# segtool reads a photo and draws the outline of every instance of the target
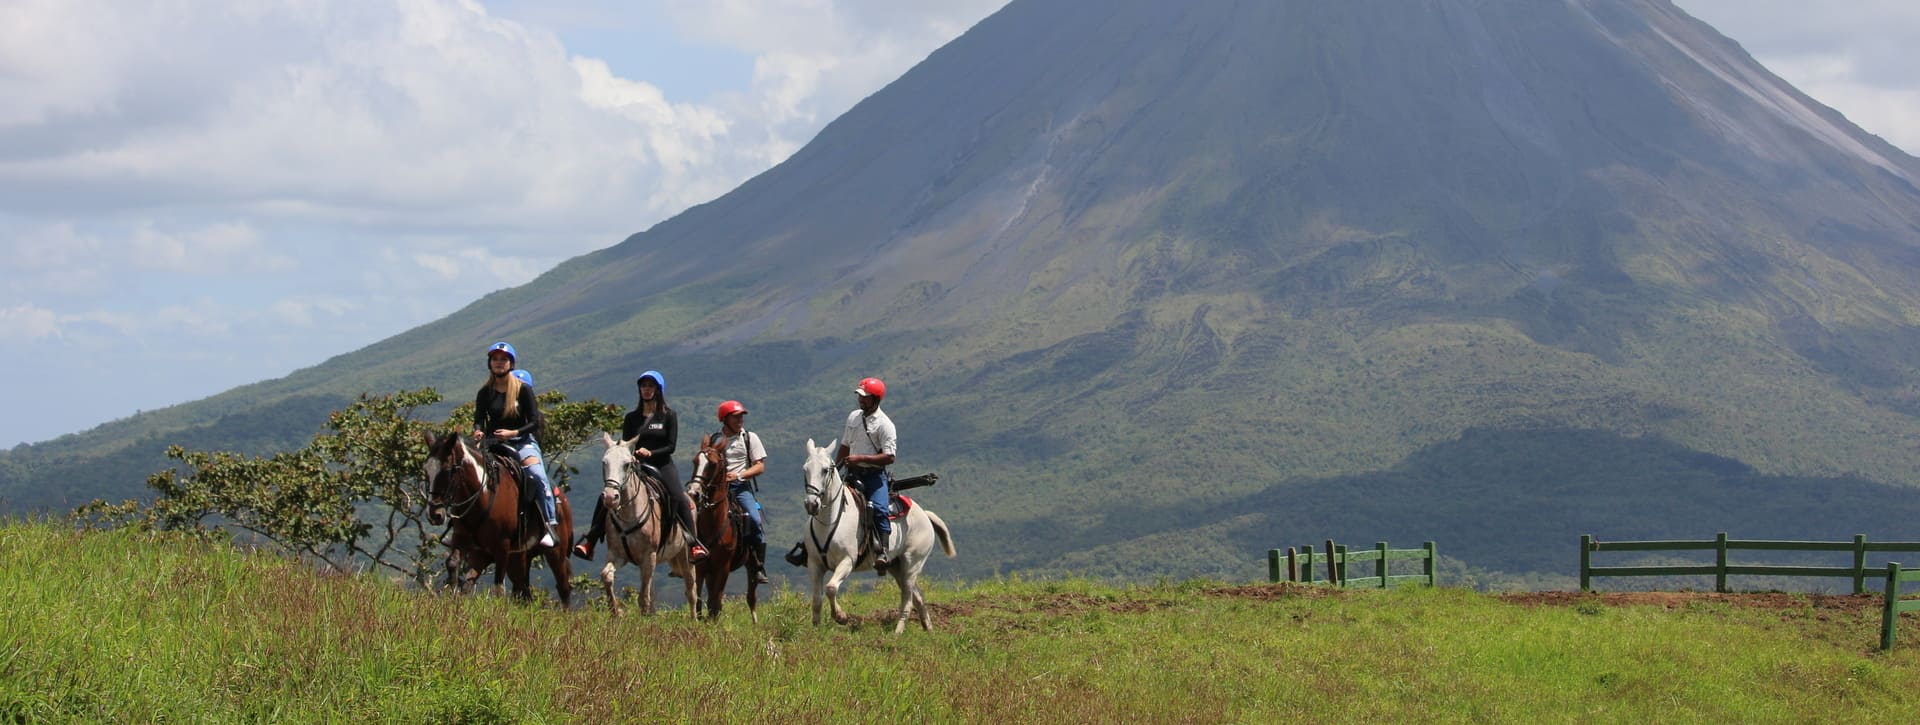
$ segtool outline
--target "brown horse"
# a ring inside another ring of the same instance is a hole
[[[702,440],[700,451],[695,458],[695,471],[689,483],[697,488],[695,523],[697,536],[708,549],[709,555],[694,566],[697,579],[706,602],[708,620],[717,620],[730,572],[746,565],[750,558],[749,548],[740,533],[735,520],[733,498],[725,481],[724,453],[711,436]],[[757,624],[757,582],[750,577],[746,599],[753,622]]]
[[[520,465],[515,459],[474,451],[457,432],[436,437],[430,433],[424,436],[430,452],[423,468],[429,484],[429,521],[436,526],[449,519],[452,537],[463,544],[461,554],[466,571],[462,588],[467,590],[488,566],[499,564],[512,584],[514,596],[530,600],[530,554],[537,548],[555,577],[557,594],[562,606],[569,606],[572,587],[570,565],[562,546],[572,539],[570,506],[564,496],[555,495],[557,525],[553,534],[561,546],[537,547],[537,541],[542,533],[539,526],[519,527]]]

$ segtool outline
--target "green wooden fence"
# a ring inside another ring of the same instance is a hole
[[[1436,544],[1430,541],[1418,549],[1389,549],[1387,542],[1377,542],[1373,548],[1351,551],[1344,545],[1338,545],[1327,539],[1323,551],[1316,553],[1312,545],[1268,550],[1269,578],[1270,582],[1331,583],[1341,587],[1367,587],[1384,588],[1406,584],[1421,583],[1430,586],[1436,585]],[[1390,562],[1396,560],[1419,560],[1423,562],[1421,574],[1390,575]],[[1353,577],[1348,576],[1348,566],[1367,563],[1374,562],[1373,576]],[[1316,566],[1325,566],[1325,579],[1315,577]]]
[[[1760,575],[1852,578],[1854,594],[1865,594],[1867,576],[1880,577],[1889,570],[1884,567],[1867,567],[1866,562],[1868,552],[1920,552],[1920,542],[1869,542],[1865,535],[1856,535],[1852,542],[1733,540],[1721,531],[1714,540],[1639,541],[1601,542],[1588,535],[1581,536],[1580,567],[1580,590],[1592,591],[1591,580],[1595,577],[1710,575],[1715,577],[1715,591],[1728,592],[1727,577],[1731,575]],[[1729,551],[1754,550],[1807,552],[1847,552],[1852,554],[1851,565],[1842,567],[1753,565],[1729,564]],[[1715,563],[1707,565],[1630,566],[1593,566],[1592,555],[1597,552],[1620,552],[1625,551],[1714,551]]]
[[[1920,583],[1920,570],[1905,570],[1897,561],[1888,565],[1886,578],[1881,643],[1880,648],[1884,650],[1891,649],[1894,643],[1896,625],[1901,612],[1920,611],[1920,599],[1903,599],[1903,584]]]

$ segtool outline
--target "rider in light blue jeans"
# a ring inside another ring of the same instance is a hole
[[[553,490],[537,439],[544,426],[544,420],[528,375],[524,378],[511,375],[518,360],[514,347],[506,342],[497,342],[487,349],[489,380],[476,392],[473,436],[478,441],[489,436],[514,449],[528,479],[536,483],[539,505],[547,527],[538,545],[548,547],[556,545],[553,534],[558,522]]]

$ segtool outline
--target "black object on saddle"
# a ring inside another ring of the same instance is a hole
[[[932,486],[938,483],[939,477],[937,473],[928,473],[907,478],[893,479],[889,490],[896,492],[921,487]]]

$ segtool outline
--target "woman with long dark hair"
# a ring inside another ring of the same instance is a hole
[[[622,441],[633,441],[635,459],[657,470],[672,500],[669,510],[680,526],[689,544],[690,559],[697,562],[707,557],[707,551],[695,535],[691,502],[673,459],[678,433],[677,413],[666,402],[666,384],[662,373],[649,369],[637,378],[638,399],[635,409],[624,416]],[[573,548],[575,557],[591,560],[595,547],[605,533],[606,512],[603,503],[597,500],[590,529]]]

